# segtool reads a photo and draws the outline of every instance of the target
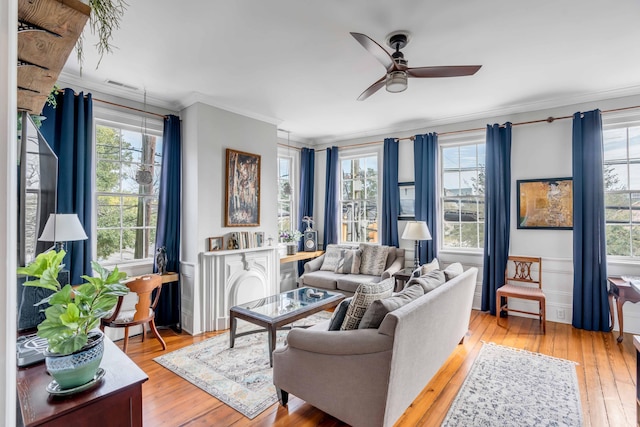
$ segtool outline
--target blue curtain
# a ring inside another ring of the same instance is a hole
[[[302,219],[306,216],[312,217],[314,205],[314,186],[315,164],[315,149],[302,148],[300,156],[300,192],[298,229],[304,232],[307,225],[303,223]],[[298,261],[298,274],[302,273],[305,261]],[[299,250],[303,250],[303,239],[299,243]]]
[[[509,251],[510,227],[510,214],[511,176],[510,172],[511,156],[511,123],[506,123],[502,128],[499,124],[487,125],[486,142],[485,196],[484,260],[481,309],[495,315],[497,306],[496,299],[496,290],[504,284],[504,277]]]
[[[166,267],[167,271],[179,273],[180,247],[181,169],[181,141],[180,120],[177,116],[169,115],[164,120],[163,140],[162,167],[160,179],[157,226],[156,235],[156,250],[162,247],[166,248],[167,262]],[[165,285],[162,290],[160,299],[156,311],[156,324],[160,326],[175,325],[180,325],[180,282],[175,282],[170,285]],[[154,259],[154,272],[157,272],[157,266]]]
[[[398,230],[399,193],[398,182],[398,149],[399,143],[397,139],[393,138],[384,138],[383,159],[383,181],[382,202],[381,225],[381,241],[382,245],[399,247]]]
[[[422,135],[416,135],[414,141],[414,165],[415,187],[415,219],[418,221],[426,221],[428,227],[432,236],[432,240],[419,242],[419,259],[421,265],[432,261],[437,255],[437,173],[438,140],[436,132]]]
[[[341,213],[339,203],[339,153],[337,145],[326,149],[326,185],[324,221],[324,227],[323,244],[325,249],[328,244],[334,244],[339,242],[339,219]]]
[[[607,296],[607,278],[603,170],[603,142],[601,114],[600,110],[574,114],[572,147],[573,151],[573,208],[574,212],[573,245],[574,280],[573,287],[573,312],[572,323],[574,327],[594,331],[609,331],[609,308]]]
[[[88,237],[85,241],[67,242],[66,249],[68,254],[65,258],[65,264],[70,273],[70,284],[83,284],[82,275],[92,275],[91,261],[92,257],[92,196],[93,167],[92,158],[93,125],[92,94],[85,95],[81,92],[76,96],[73,90],[67,88],[56,95],[56,108],[46,105],[42,113],[47,119],[43,121],[40,130],[58,157],[57,213],[76,213]]]

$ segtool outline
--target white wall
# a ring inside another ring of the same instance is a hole
[[[1,268],[3,279],[0,288],[0,356],[0,415],[0,423],[7,426],[16,425],[16,395],[15,391],[16,381],[16,308],[17,304],[16,261],[15,243],[17,239],[16,231],[17,181],[16,173],[17,145],[16,125],[17,121],[16,108],[16,89],[17,28],[17,0],[0,1],[0,141],[0,158],[3,164],[0,180],[0,188],[7,197],[0,199],[0,238],[3,243],[0,247],[0,258],[3,262]]]
[[[571,154],[572,119],[566,119],[543,123],[514,126],[512,136],[512,153],[511,232],[510,255],[541,256],[543,260],[543,287],[547,296],[547,320],[571,324],[573,285],[573,235],[571,230],[518,230],[516,226],[516,181],[522,179],[564,177],[572,175]],[[607,100],[525,113],[492,117],[485,119],[411,130],[394,135],[383,135],[339,142],[336,146],[344,146],[372,141],[381,141],[386,137],[405,137],[434,131],[440,133],[479,128],[485,128],[487,124],[510,122],[516,123],[553,117],[569,116],[578,111],[586,111],[598,108],[605,110],[640,105],[640,96]],[[480,269],[474,308],[480,308],[480,300],[483,258],[481,252],[450,251],[440,251],[438,257],[444,266],[457,260],[467,267],[475,266]],[[413,181],[413,143],[408,140],[401,140],[399,154],[399,181]],[[640,262],[633,262],[608,259],[608,273],[612,275],[629,274],[640,275]],[[625,304],[625,332],[640,333],[640,305]],[[324,169],[317,165],[317,184],[321,181],[322,189],[316,193],[316,216],[324,212]],[[400,246],[407,249],[407,266],[413,258],[413,243],[401,240]],[[454,137],[443,135],[438,139],[442,145],[460,135]],[[405,226],[402,220],[399,224],[400,236]],[[606,124],[607,115],[605,111],[603,115]],[[521,307],[529,306],[524,302]]]
[[[190,332],[189,323],[200,320],[193,318],[195,305],[200,303],[198,284],[200,280],[200,254],[208,250],[208,237],[223,236],[231,232],[246,231],[254,232],[261,231],[267,236],[277,236],[277,178],[276,174],[277,150],[277,129],[275,125],[249,118],[201,103],[196,103],[181,111],[182,124],[183,159],[182,206],[182,241],[181,258],[183,327]],[[261,155],[260,220],[260,227],[224,227],[225,191],[225,161],[227,148]]]

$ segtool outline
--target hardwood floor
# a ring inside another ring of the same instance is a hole
[[[622,345],[616,342],[614,334],[579,330],[565,324],[547,322],[547,334],[542,336],[538,321],[511,316],[508,321],[508,327],[498,327],[494,317],[482,312],[472,311],[470,330],[463,344],[459,345],[432,380],[397,422],[396,427],[439,426],[479,352],[483,341],[524,349],[578,362],[577,371],[585,426],[634,426],[636,417],[635,395],[636,358],[631,334],[626,334]],[[149,381],[143,385],[144,424],[148,426],[312,426],[334,427],[346,425],[291,395],[287,409],[276,404],[251,421],[203,391],[154,362],[153,358],[163,353],[157,341],[149,336],[143,344],[138,336],[130,339],[128,355],[149,375]],[[210,333],[195,337],[185,334],[177,334],[170,330],[162,330],[161,333],[170,352],[218,334]]]

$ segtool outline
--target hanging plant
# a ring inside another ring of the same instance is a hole
[[[90,24],[91,32],[98,35],[98,41],[95,45],[98,51],[99,59],[96,68],[99,66],[105,53],[111,53],[113,50],[111,43],[113,36],[113,31],[120,28],[120,23],[128,4],[123,0],[82,0],[91,7]],[[76,49],[78,61],[80,65],[80,72],[82,75],[82,70],[84,58],[83,40],[84,36],[81,34],[76,44]]]

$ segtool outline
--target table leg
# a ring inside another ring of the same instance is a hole
[[[617,342],[620,343],[622,342],[624,337],[623,336],[623,305],[625,301],[625,299],[619,296],[616,300],[617,302],[617,310],[619,325],[620,331],[618,339],[617,337]]]
[[[614,321],[614,316],[613,303],[614,295],[611,293],[609,293],[608,296],[609,305],[611,321],[610,328],[610,333],[613,329],[615,320]]]
[[[270,367],[273,367],[273,351],[275,350],[276,342],[276,338],[277,328],[273,325],[271,324],[267,326],[268,341],[269,349],[268,347],[270,363]]]
[[[235,337],[237,324],[237,320],[234,314],[234,312],[230,312],[230,348],[234,348]]]

